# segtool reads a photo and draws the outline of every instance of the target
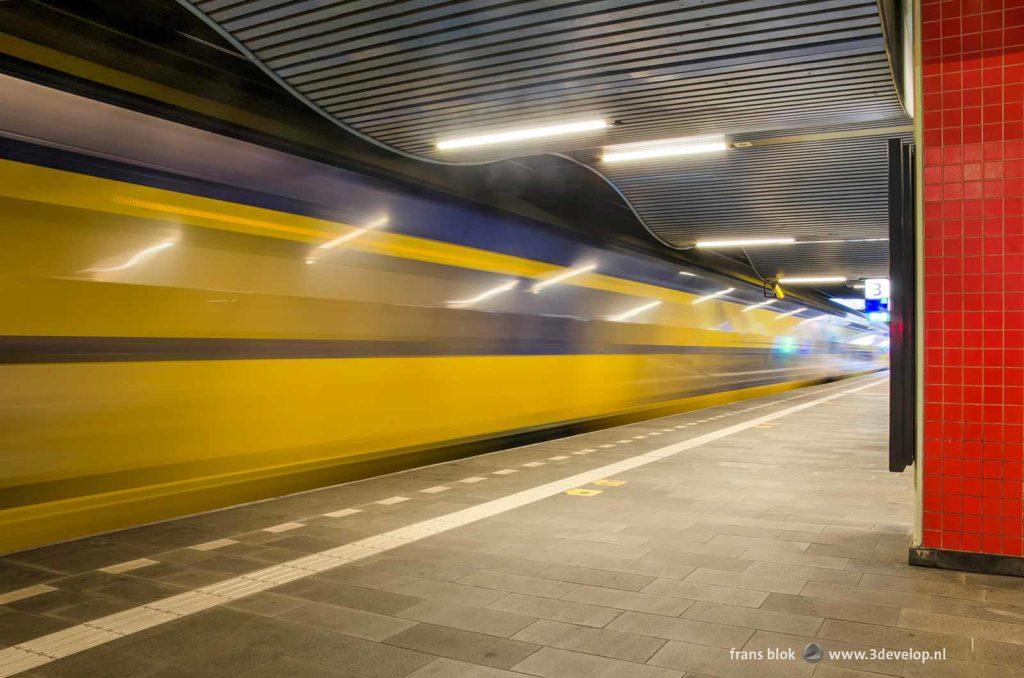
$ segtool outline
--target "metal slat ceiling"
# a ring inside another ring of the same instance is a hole
[[[732,150],[722,155],[605,167],[597,158],[599,146],[716,133],[734,141],[792,134],[794,130],[839,130],[907,124],[893,86],[875,0],[525,0],[500,2],[496,0],[181,0],[207,19],[305,102],[339,124],[402,153],[439,162],[480,162],[546,152],[563,153],[602,172],[631,203],[639,218],[665,243],[681,247],[700,239],[774,234],[816,239],[884,237],[887,223],[885,143],[880,137],[800,142]],[[877,274],[885,243],[850,245],[789,247],[789,254],[777,250],[754,262],[766,277],[804,262],[802,273],[815,273],[839,263],[853,275]],[[436,149],[438,139],[597,117],[621,123],[602,131],[508,147],[495,146],[455,152]]]

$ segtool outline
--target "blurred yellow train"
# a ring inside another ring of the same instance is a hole
[[[873,329],[786,302],[766,303],[760,291],[705,272],[681,272],[669,262],[583,243],[538,224],[420,195],[305,160],[301,174],[270,163],[258,172],[238,165],[238,181],[230,181],[231,154],[212,148],[209,163],[224,166],[214,182],[210,177],[145,170],[7,140],[0,150],[0,552],[329,484],[473,451],[479,441],[584,423],[604,424],[733,400],[884,367],[887,360]]]

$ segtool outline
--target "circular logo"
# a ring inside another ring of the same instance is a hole
[[[823,652],[821,646],[815,643],[810,643],[803,649],[803,658],[810,663],[817,663],[823,658]]]

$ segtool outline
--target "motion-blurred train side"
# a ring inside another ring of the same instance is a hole
[[[439,449],[576,423],[646,416],[747,397],[885,367],[887,357],[875,330],[785,301],[768,302],[760,290],[639,254],[596,247],[537,223],[402,189],[368,177],[223,137],[132,114],[142,122],[106,129],[114,160],[12,140],[0,141],[0,462],[0,552],[352,479],[440,457]],[[194,147],[189,154],[166,140],[183,134]]]

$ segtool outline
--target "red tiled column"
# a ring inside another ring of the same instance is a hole
[[[921,9],[924,236],[924,360],[923,547],[927,548],[1020,557],[1024,538],[1022,467],[1024,444],[1024,0],[923,0]]]

